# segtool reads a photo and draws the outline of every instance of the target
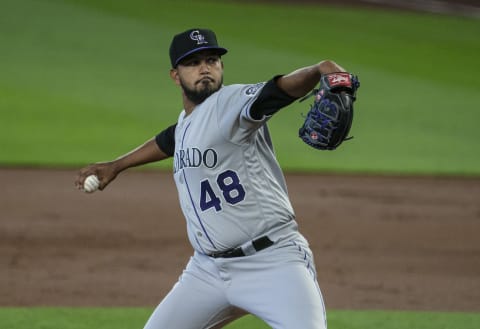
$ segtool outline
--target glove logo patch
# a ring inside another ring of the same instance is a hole
[[[332,74],[328,75],[328,82],[330,87],[336,87],[341,86],[350,87],[351,85],[351,81],[350,74],[346,73],[334,73],[336,74]]]

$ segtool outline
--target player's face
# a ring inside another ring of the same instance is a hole
[[[211,51],[203,51],[192,55],[183,60],[176,68],[173,73],[174,80],[181,86],[186,96],[193,104],[201,104],[205,99],[218,90],[219,90],[223,82],[223,64],[219,55]]]

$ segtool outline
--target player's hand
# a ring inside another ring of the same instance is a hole
[[[114,162],[106,162],[100,163],[91,164],[81,169],[78,173],[75,182],[76,189],[83,190],[84,186],[84,182],[86,178],[91,175],[96,175],[100,183],[98,189],[103,190],[109,183],[115,179],[118,174],[116,167]]]

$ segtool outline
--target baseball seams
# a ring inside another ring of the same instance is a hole
[[[83,191],[87,193],[92,193],[98,189],[100,184],[100,182],[97,176],[95,175],[89,175],[85,180],[83,186]]]

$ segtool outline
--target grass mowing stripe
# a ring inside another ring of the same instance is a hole
[[[112,329],[142,328],[153,310],[149,308],[55,308],[51,307],[19,308],[0,308],[0,328],[5,329],[89,329],[93,328]],[[369,329],[373,328],[394,329],[475,329],[480,327],[480,313],[444,312],[380,311],[348,311],[332,310],[327,313],[329,329]],[[265,329],[271,328],[257,318],[249,315],[227,326],[226,329]]]

